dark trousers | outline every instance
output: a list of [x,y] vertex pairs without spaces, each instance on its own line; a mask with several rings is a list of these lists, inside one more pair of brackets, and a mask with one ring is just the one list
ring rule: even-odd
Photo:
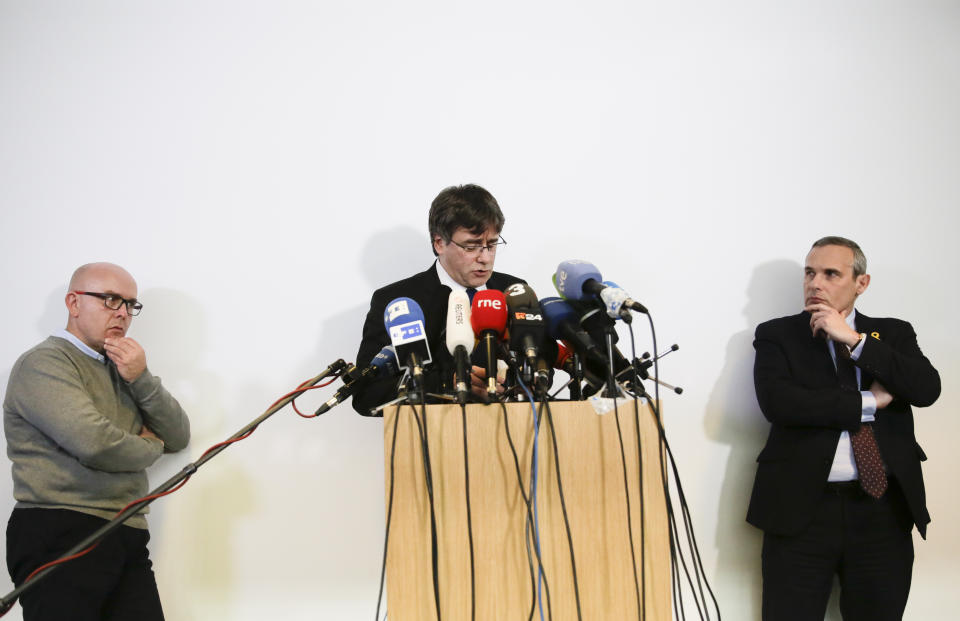
[[844,621],[900,621],[902,617],[910,587],[914,554],[912,536],[912,519],[898,484],[892,478],[887,492],[879,501],[863,493],[857,482],[829,485],[813,520],[804,531],[795,536],[764,535],[762,555],[763,598],[762,607],[764,621],[823,621],[835,574],[840,582],[840,608]]
[[[20,599],[25,621],[164,621],[156,583],[146,545],[149,539],[148,531],[123,525],[111,533],[91,553],[68,562],[21,595]],[[13,582],[19,586],[31,572],[43,564],[55,559],[106,523],[103,519],[74,511],[55,509],[14,509],[7,526],[7,567]]]

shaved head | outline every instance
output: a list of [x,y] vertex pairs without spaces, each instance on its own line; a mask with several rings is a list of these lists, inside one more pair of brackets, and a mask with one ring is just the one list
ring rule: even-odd
[[123,268],[115,264],[107,262],[95,262],[82,265],[75,270],[71,278],[69,286],[69,291],[85,290],[89,288],[87,284],[93,280],[97,280],[103,275],[108,273],[121,278],[127,279],[136,286],[133,277]]

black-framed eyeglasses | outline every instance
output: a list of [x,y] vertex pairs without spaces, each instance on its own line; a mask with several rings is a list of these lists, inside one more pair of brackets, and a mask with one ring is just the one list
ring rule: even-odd
[[490,243],[485,245],[477,244],[464,245],[454,241],[452,239],[448,241],[470,254],[479,253],[483,250],[486,250],[492,254],[497,251],[498,246],[504,246],[508,243],[503,237],[498,235],[498,241]]
[[135,298],[126,299],[121,296],[116,294],[82,291],[75,291],[72,293],[86,295],[99,298],[104,302],[105,307],[111,310],[118,310],[122,305],[126,306],[127,313],[132,316],[137,316],[141,311],[144,305]]

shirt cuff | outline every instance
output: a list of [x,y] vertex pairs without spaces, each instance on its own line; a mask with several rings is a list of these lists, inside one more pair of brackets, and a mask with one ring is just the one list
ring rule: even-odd
[[876,397],[869,391],[861,391],[862,403],[861,422],[874,422],[877,408],[877,404]]
[[865,341],[866,343],[866,338],[861,338],[853,349],[850,350],[850,359],[856,361],[858,359],[862,352]]

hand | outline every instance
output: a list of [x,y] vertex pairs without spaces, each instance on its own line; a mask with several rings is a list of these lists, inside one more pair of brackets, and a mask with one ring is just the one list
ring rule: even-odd
[[128,383],[137,380],[146,368],[145,352],[141,346],[133,339],[129,337],[107,338],[104,342],[104,348],[107,357],[114,362],[121,377]]
[[824,303],[817,303],[806,306],[805,310],[811,313],[810,325],[814,336],[818,335],[821,331],[832,340],[852,347],[856,344],[860,337],[858,333],[845,322],[846,313],[842,313]]
[[139,436],[145,439],[154,439],[158,441],[164,446],[164,441],[154,433],[144,424],[141,429]]
[[[482,367],[476,366],[472,366],[471,371],[471,392],[477,396],[486,399],[487,395],[487,381],[486,370]],[[498,376],[496,388],[498,396],[505,391],[503,384],[504,379]]]
[[892,402],[893,397],[885,387],[877,380],[873,380],[869,388],[869,390],[874,396],[876,400],[878,410],[885,408]]

